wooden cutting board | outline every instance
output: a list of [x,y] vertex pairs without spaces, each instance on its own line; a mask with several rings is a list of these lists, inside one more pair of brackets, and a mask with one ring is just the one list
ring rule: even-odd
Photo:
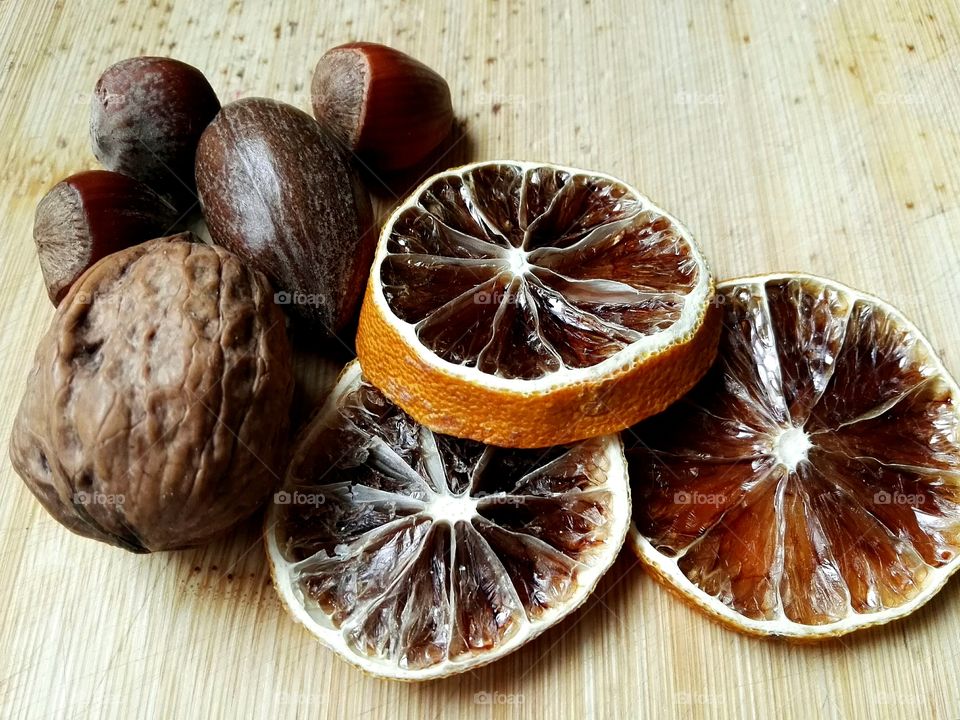
[[[446,75],[467,133],[460,159],[536,158],[606,171],[632,182],[686,222],[700,239],[719,278],[793,268],[826,275],[890,299],[925,330],[955,375],[960,369],[960,13],[953,1],[869,2],[736,0],[529,2],[318,2],[71,0],[24,2],[0,2],[0,151],[3,182],[0,200],[0,436],[5,447],[35,345],[51,318],[31,240],[33,208],[46,189],[70,172],[95,166],[87,141],[88,94],[103,67],[135,54],[172,54],[203,69],[224,101],[250,95],[268,95],[307,109],[311,67],[325,48],[356,38],[384,42],[408,51]],[[323,649],[286,617],[269,584],[256,521],[208,548],[142,557],[73,536],[45,515],[2,456],[0,470],[0,716],[40,718],[344,717],[348,718],[879,717],[960,718],[960,580],[907,621],[825,645],[799,647],[738,637],[692,612],[653,583],[625,552],[583,610],[511,657],[465,676],[417,686],[366,678]],[[308,398],[320,397],[332,367],[304,356],[299,370]]]

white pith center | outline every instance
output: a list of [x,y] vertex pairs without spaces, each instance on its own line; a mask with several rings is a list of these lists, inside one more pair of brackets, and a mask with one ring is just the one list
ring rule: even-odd
[[520,248],[513,248],[508,251],[507,256],[511,272],[517,276],[522,275],[529,270],[530,265],[527,260],[527,252]]
[[469,521],[476,516],[477,501],[468,495],[458,496],[452,496],[438,495],[432,499],[426,509],[430,516],[437,520],[444,520],[453,523],[459,520]]
[[774,452],[779,462],[790,471],[794,471],[799,463],[807,459],[808,451],[812,445],[808,434],[800,427],[790,427],[783,430],[774,442]]

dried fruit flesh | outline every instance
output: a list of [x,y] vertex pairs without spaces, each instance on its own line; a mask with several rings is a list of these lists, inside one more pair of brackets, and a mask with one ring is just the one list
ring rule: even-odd
[[[690,388],[710,364],[718,328],[708,307],[714,287],[706,264],[690,234],[680,223],[623,182],[609,176],[557,166],[512,162],[489,162],[442,173],[427,181],[395,212],[382,233],[361,317],[358,351],[369,378],[421,422],[444,432],[505,445],[529,446],[555,438],[565,441],[620,429],[663,408]],[[524,427],[510,423],[554,392],[559,402]],[[466,396],[477,417],[447,404],[452,395]],[[630,374],[646,374],[645,383],[630,383],[623,378]],[[502,420],[485,412],[498,405],[504,408]],[[669,364],[655,362],[668,351],[673,356]]]
[[454,674],[491,661],[519,647],[580,605],[615,558],[629,524],[629,496],[620,440],[613,436],[539,450],[504,449],[433,433],[394,405],[362,377],[358,362],[347,366],[326,406],[298,440],[282,493],[278,493],[266,519],[265,534],[276,586],[290,612],[323,642],[351,662],[377,675],[412,680]]
[[884,302],[828,280],[797,274],[725,282],[718,290],[724,311],[724,328],[716,364],[692,392],[672,408],[625,433],[635,502],[633,545],[657,577],[704,610],[741,631],[801,638],[832,636],[906,615],[932,596],[957,567],[960,544],[960,462],[958,390],[927,341],[900,313]]

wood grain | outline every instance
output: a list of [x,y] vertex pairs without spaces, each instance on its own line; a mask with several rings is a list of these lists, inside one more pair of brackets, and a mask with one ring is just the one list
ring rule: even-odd
[[[427,62],[448,77],[467,136],[457,152],[468,157],[541,159],[603,170],[629,180],[687,223],[699,237],[719,277],[792,269],[816,272],[888,298],[924,329],[954,374],[960,373],[960,83],[960,9],[946,0],[764,2],[760,0],[521,2],[224,2],[108,1],[8,2],[0,4],[0,150],[3,191],[0,200],[0,435],[5,445],[38,338],[51,318],[31,240],[33,207],[49,186],[68,173],[95,166],[87,141],[88,94],[105,66],[133,54],[172,54],[203,69],[224,101],[247,95],[270,95],[308,110],[309,73],[323,49],[355,38],[387,42]],[[13,472],[5,455],[0,463],[0,582],[7,592],[0,608],[0,716],[39,718],[123,717],[576,718],[960,717],[960,583],[955,582],[908,621],[830,644],[803,648],[739,637],[700,617],[656,586],[625,553],[584,609],[521,651],[492,666],[451,680],[411,686],[367,678],[338,660],[288,620],[269,586],[255,521],[207,549],[142,558],[75,537],[47,517]],[[306,356],[299,365],[306,391],[297,408],[306,412],[330,380],[333,367]]]

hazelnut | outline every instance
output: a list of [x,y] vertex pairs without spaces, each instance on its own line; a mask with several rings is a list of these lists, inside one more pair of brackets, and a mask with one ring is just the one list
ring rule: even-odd
[[177,218],[174,208],[144,184],[123,174],[101,170],[79,172],[57,183],[39,202],[35,213],[34,234],[41,268],[49,297],[56,307],[76,279],[90,266],[105,256],[138,243],[167,234]]
[[250,97],[225,106],[203,134],[197,152],[197,186],[212,241],[236,253],[267,275],[278,291],[276,300],[329,336],[345,329],[356,315],[377,240],[369,197],[342,147],[307,114],[291,106],[271,100]]
[[446,81],[429,67],[400,51],[376,43],[356,42],[339,46],[326,52],[317,64],[312,80],[312,104],[315,117],[333,132],[375,172],[392,172],[408,168],[422,161],[445,140],[451,131],[453,119],[450,91]]
[[51,516],[78,534],[138,552],[165,550],[198,544],[227,529],[259,508],[282,473],[292,389],[291,352],[281,314],[272,301],[272,290],[264,277],[222,248],[169,238],[152,240],[105,257],[83,274],[64,298],[38,348],[35,363],[13,429],[10,450],[13,467]]
[[220,104],[214,91],[202,73],[195,67],[174,59],[159,57],[137,57],[118,62],[103,73],[96,85],[92,102],[90,130],[93,153],[105,168],[135,177],[182,206],[193,201],[194,179],[194,159],[197,143],[204,129],[220,109]]

